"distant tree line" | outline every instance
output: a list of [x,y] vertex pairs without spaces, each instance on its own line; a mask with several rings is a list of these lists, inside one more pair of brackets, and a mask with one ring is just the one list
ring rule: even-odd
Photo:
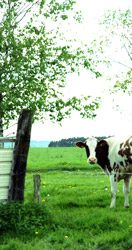
[[[51,141],[48,146],[49,147],[75,147],[75,143],[78,141],[84,141],[82,142],[86,141],[87,138],[85,137],[75,137],[73,138],[63,139],[59,141]],[[103,137],[96,137],[98,140],[105,139],[109,137],[101,136]]]

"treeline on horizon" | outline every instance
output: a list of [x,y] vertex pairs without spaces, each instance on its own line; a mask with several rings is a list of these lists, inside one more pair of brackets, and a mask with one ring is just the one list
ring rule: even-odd
[[[73,147],[77,146],[74,144],[78,141],[84,141],[82,142],[86,141],[87,138],[85,137],[75,137],[73,138],[64,139],[57,141],[51,141],[48,146],[49,147]],[[95,137],[99,140],[100,140],[108,138],[109,137],[103,136],[101,137]]]

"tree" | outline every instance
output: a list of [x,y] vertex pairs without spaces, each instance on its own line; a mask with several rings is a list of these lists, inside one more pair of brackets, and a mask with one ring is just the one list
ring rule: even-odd
[[[76,142],[78,141],[82,141],[84,142],[88,139],[83,137],[79,137],[75,138],[75,137],[73,138],[63,139],[59,141],[51,141],[48,146],[49,147],[76,147]],[[102,136],[100,137],[96,137],[98,141],[103,140],[101,139],[105,139],[108,137]]]
[[[126,10],[128,11],[122,12],[121,10],[115,11],[107,11],[102,18],[100,22],[101,28],[100,37],[96,38],[93,42],[93,46],[97,47],[96,48],[98,56],[102,58],[101,62],[102,62],[108,65],[108,66],[112,66],[113,63],[116,63],[124,67],[123,72],[122,71],[119,75],[119,70],[115,75],[116,80],[113,89],[109,90],[113,93],[120,91],[126,94],[126,93],[130,95],[132,92],[132,36],[131,32],[132,28],[132,14],[131,10]],[[109,79],[111,80],[111,73],[110,71]]]
[[[61,2],[56,0],[24,0],[3,0],[0,4],[0,13],[2,13],[0,24],[0,120],[1,136],[3,132],[3,126],[8,127],[10,120],[15,119],[22,108],[30,109],[34,110],[34,119],[37,119],[47,117],[54,121],[60,122],[65,117],[70,115],[73,110],[78,110],[82,116],[90,117],[91,118],[95,116],[95,109],[99,107],[99,98],[92,100],[90,96],[78,99],[74,95],[72,98],[66,99],[63,93],[63,89],[66,83],[66,77],[68,73],[77,72],[79,73],[80,65],[90,70],[96,77],[100,76],[100,72],[96,72],[92,58],[94,50],[79,44],[77,47],[77,43],[73,38],[69,39],[59,30],[58,23],[60,19],[63,22],[67,22],[69,16],[73,15],[73,19],[80,22],[80,13],[78,12],[74,13],[75,0],[62,0]],[[49,21],[55,28],[53,29],[49,29]],[[74,45],[76,45],[74,50]]]

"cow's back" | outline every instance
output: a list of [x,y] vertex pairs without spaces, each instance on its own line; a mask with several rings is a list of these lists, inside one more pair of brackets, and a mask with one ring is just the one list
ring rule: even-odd
[[132,158],[132,154],[131,156],[132,150],[132,136],[130,135],[131,136],[114,137],[113,137],[106,139],[107,142],[109,146],[108,159],[109,157],[110,164],[112,168],[116,165],[115,164],[119,166],[122,170],[127,165],[129,165],[132,163],[127,161],[128,159],[128,155],[129,151],[131,152],[129,156],[130,157]]

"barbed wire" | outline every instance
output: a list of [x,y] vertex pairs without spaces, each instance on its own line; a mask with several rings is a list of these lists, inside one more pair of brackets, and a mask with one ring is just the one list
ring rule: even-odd
[[[16,124],[17,126],[17,122],[13,124],[8,127],[9,128],[0,127],[0,132],[2,132],[2,133],[7,130],[10,129],[10,128],[15,126]],[[4,137],[6,137],[10,135],[14,135],[15,133],[16,132],[12,132],[8,134]]]
[[[77,169],[74,171],[63,170],[62,168],[56,168],[46,169],[42,169],[36,170],[38,169],[32,170],[27,170],[26,173],[39,173],[37,174],[42,173],[55,172],[59,172],[56,170],[58,170],[63,173],[67,174],[80,175],[97,175],[95,176],[99,175],[103,175],[109,177],[109,176],[102,172],[96,172],[98,173],[94,172],[81,172],[80,170],[81,166],[79,169]],[[120,173],[118,174],[120,175],[132,175],[132,172],[122,172]],[[115,175],[115,173],[111,173],[110,175]]]
[[15,132],[13,132],[8,134],[4,137],[8,137],[10,135],[15,135]]
[[[26,172],[28,174],[32,176],[37,172],[37,174],[40,174],[41,184],[40,182],[40,184],[42,195],[44,195],[45,189],[43,189],[43,185],[49,187],[50,186],[53,188],[51,189],[56,189],[56,187],[59,189],[61,187],[65,189],[66,187],[66,189],[71,187],[72,192],[82,192],[83,186],[83,184],[80,184],[74,183],[72,187],[71,180],[72,182],[72,178],[65,178],[65,174],[66,175],[76,175],[80,176],[81,175],[90,176],[95,178],[96,177],[101,179],[103,177],[104,182],[104,186],[102,187],[96,188],[95,192],[93,192],[95,188],[90,186],[92,185],[88,184],[86,188],[85,186],[85,191],[88,191],[90,194],[93,193],[101,191],[105,192],[110,190],[110,185],[106,184],[108,183],[104,181],[108,180],[109,182],[109,178],[107,178],[108,177],[105,173],[101,172],[90,172],[72,171],[59,171],[59,172],[52,168],[52,172],[56,172],[56,174],[60,173],[64,176],[56,177],[51,176],[51,179],[48,179],[49,184],[45,183],[45,184],[42,183],[46,181],[46,176],[42,175],[41,177],[41,174],[45,173],[47,174],[50,172],[51,172],[51,168],[50,171],[49,171],[45,172],[41,172],[37,170]],[[27,196],[29,192],[31,194],[35,193],[34,192],[34,188],[33,187],[34,183],[33,178],[31,179],[28,178],[28,175],[26,179],[25,177],[25,187],[24,191]],[[19,174],[18,173],[14,173],[13,176],[16,176],[21,175],[26,173],[24,172],[24,171]],[[21,192],[23,192],[23,189],[19,188],[21,187],[16,187],[16,191]],[[127,175],[132,175],[132,173],[124,173]],[[3,200],[1,199],[0,199],[1,202]],[[53,183],[53,179],[54,177],[54,181]],[[61,181],[59,184],[59,180]],[[64,179],[64,183],[62,182]],[[104,177],[106,177],[105,180]],[[62,186],[65,185],[65,187]]]

